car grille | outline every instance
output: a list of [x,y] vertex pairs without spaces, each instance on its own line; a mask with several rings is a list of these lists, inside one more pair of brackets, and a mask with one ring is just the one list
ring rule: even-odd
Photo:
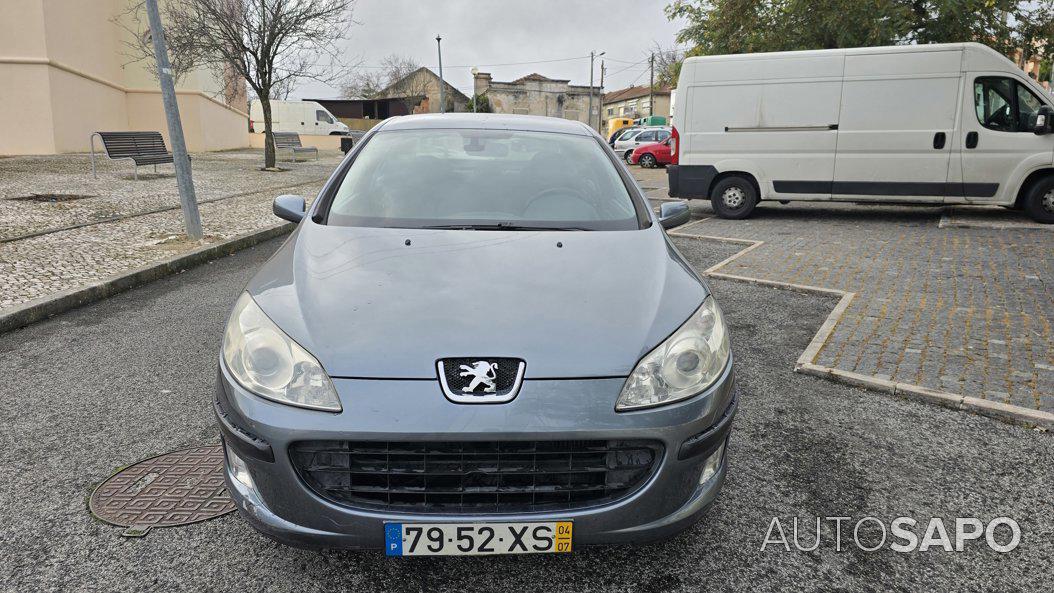
[[303,441],[290,444],[290,458],[299,475],[314,492],[333,502],[355,508],[435,513],[508,513],[575,509],[607,503],[624,497],[639,489],[652,474],[662,453],[661,442],[633,440],[579,440],[569,441],[435,442]]

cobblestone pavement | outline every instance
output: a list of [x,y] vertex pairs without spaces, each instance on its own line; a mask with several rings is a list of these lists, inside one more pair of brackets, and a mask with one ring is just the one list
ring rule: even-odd
[[[261,151],[236,151],[193,155],[195,185],[205,236],[202,245],[185,240],[175,180],[170,170],[155,176],[147,172],[152,168],[141,168],[140,181],[132,181],[131,174],[116,161],[100,166],[99,179],[92,179],[87,155],[0,158],[0,240],[43,231],[47,234],[0,242],[0,312],[20,304],[142,266],[201,246],[279,224],[269,206],[278,193],[298,193],[312,198],[343,155],[338,152],[322,152],[318,161],[281,164],[287,171],[272,173],[259,171],[262,161]],[[54,232],[47,230],[159,209],[174,208],[166,211]],[[57,195],[93,196],[57,202],[18,199],[29,195]]]
[[[764,241],[762,245],[720,269],[726,274],[851,291],[857,294],[814,361],[820,365],[1034,409],[1054,410],[1054,234],[1012,211],[987,209],[804,203],[763,203],[751,219],[739,221],[715,218],[707,201],[691,202],[695,223],[681,231],[696,235]],[[633,169],[644,187],[661,187],[648,192],[651,197],[665,197],[665,171]]]

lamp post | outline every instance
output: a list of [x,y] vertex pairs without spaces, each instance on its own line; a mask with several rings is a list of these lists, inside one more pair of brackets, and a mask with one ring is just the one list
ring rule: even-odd
[[157,0],[146,0],[146,6],[154,53],[157,64],[158,78],[160,83],[163,105],[168,126],[170,140],[173,150],[173,160],[186,231],[189,238],[196,241],[202,239],[203,233],[197,201],[193,183],[189,157],[187,153],[176,97],[172,72],[168,56]]
[[437,35],[436,39],[437,43],[439,70],[439,91],[440,113],[445,113],[444,90],[444,86],[441,51],[441,36]]
[[591,128],[594,124],[593,112],[594,100],[593,102],[594,90],[593,84],[594,82],[594,64],[595,58],[605,55],[607,52],[599,52],[598,54],[595,50],[590,52],[590,88],[589,97],[588,120],[588,124]]

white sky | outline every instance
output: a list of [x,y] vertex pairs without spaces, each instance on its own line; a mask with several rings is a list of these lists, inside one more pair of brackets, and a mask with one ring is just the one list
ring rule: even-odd
[[[665,0],[358,0],[352,17],[358,23],[349,28],[345,59],[352,64],[360,62],[365,66],[378,65],[384,57],[393,53],[407,56],[438,72],[435,35],[441,34],[445,80],[471,96],[472,77],[469,69],[475,65],[498,81],[509,81],[534,72],[553,78],[571,79],[573,84],[589,84],[589,51],[606,51],[605,91],[613,91],[634,84],[648,84],[647,55],[656,42],[667,48],[674,46],[674,37],[684,23],[668,21],[664,13]],[[291,98],[327,98],[340,96],[338,89],[312,81],[304,81]],[[512,65],[494,65],[545,60],[561,61]],[[600,64],[598,59],[595,69],[595,84],[599,84]]]

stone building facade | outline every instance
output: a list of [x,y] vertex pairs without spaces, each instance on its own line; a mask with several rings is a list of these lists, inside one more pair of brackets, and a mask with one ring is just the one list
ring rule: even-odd
[[[479,72],[474,75],[474,95],[487,97],[493,113],[521,114],[556,117],[589,123],[588,109],[591,86],[571,85],[569,80],[551,79],[536,73],[531,74],[510,82],[494,81],[489,73]],[[592,87],[594,114],[599,108],[602,93],[600,87]]]
[[[378,93],[378,97],[393,99],[397,99],[402,102],[401,108],[404,113],[440,113],[440,78],[435,72],[426,67],[421,67],[390,85]],[[443,81],[443,99],[446,103],[446,112],[464,112],[468,110],[469,98],[463,93],[447,82]]]

